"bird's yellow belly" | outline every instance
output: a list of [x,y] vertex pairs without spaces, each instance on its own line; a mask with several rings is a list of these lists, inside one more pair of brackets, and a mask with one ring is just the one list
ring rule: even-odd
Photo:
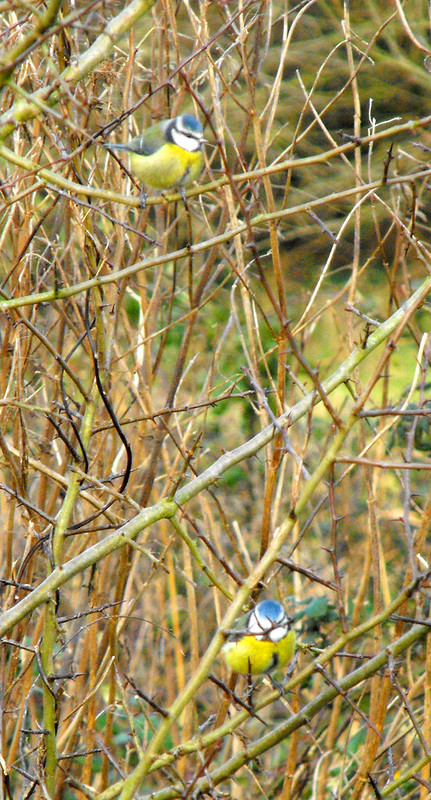
[[131,172],[146,184],[154,188],[162,190],[170,189],[181,186],[188,186],[198,179],[203,167],[203,155],[201,151],[189,152],[173,144],[165,144],[161,149],[149,156],[140,155],[134,152],[129,153]]
[[227,641],[223,647],[223,654],[227,663],[234,672],[256,674],[268,672],[284,666],[292,659],[295,650],[296,636],[295,631],[291,630],[283,639],[275,643],[268,640],[259,640],[252,636],[244,636],[237,641]]

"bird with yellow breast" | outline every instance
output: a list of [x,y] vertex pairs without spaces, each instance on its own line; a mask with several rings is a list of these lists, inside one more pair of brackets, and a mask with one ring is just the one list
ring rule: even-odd
[[233,629],[229,631],[228,638],[221,650],[227,665],[235,672],[253,675],[261,673],[268,673],[287,665],[292,659],[295,653],[296,639],[295,631],[291,627],[291,621],[282,605],[278,601],[270,600],[264,600],[258,604],[243,617],[237,620]]
[[193,114],[183,114],[172,119],[164,120],[150,127],[141,135],[124,144],[113,144],[104,142],[103,146],[107,149],[127,152],[129,159],[131,172],[146,185],[159,190],[179,189],[182,195],[186,196],[184,190],[199,178],[204,164],[203,147],[205,141],[201,122]]

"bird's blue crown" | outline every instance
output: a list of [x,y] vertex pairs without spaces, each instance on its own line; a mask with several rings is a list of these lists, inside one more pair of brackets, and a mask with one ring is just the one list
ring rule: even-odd
[[193,133],[198,134],[202,134],[203,130],[201,122],[192,114],[183,114],[180,118],[182,126],[184,130],[188,130]]
[[285,614],[283,606],[277,601],[271,600],[263,600],[257,607],[260,618],[266,618],[272,621],[277,621],[283,618]]

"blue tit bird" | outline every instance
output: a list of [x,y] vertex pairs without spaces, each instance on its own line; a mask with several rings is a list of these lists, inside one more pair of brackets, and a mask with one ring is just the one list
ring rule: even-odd
[[150,127],[141,135],[124,144],[113,144],[104,142],[103,146],[109,150],[124,151],[128,153],[131,172],[147,185],[159,190],[169,190],[177,187],[182,191],[199,178],[204,163],[203,150],[204,140],[202,124],[193,114],[183,114],[172,119],[165,120]]
[[282,605],[278,602],[273,600],[265,600],[256,605],[248,614],[237,620],[226,641],[222,648],[222,653],[227,664],[233,671],[246,674],[268,673],[284,666],[290,662],[294,656],[296,641],[295,631],[291,629],[291,621]]

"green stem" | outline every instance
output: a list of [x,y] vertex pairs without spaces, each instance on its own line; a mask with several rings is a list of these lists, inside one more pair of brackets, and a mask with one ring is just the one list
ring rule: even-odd
[[217,587],[222,594],[230,601],[233,599],[231,594],[206,563],[202,557],[196,544],[186,531],[180,525],[176,517],[172,517],[169,521],[189,549],[201,572],[207,576],[212,585]]
[[40,648],[40,665],[43,672],[43,721],[44,735],[41,743],[44,753],[41,762],[45,761],[45,779],[48,796],[53,797],[54,793],[57,764],[56,733],[57,721],[57,700],[53,681],[54,671],[54,650],[56,642],[57,625],[56,620],[56,601],[52,597],[46,602],[43,633]]
[[41,36],[47,29],[51,27],[55,20],[61,5],[61,0],[50,0],[44,12],[38,16],[36,23],[30,30],[26,36],[21,37],[15,46],[5,52],[0,58],[0,85],[4,84],[13,72],[16,60],[32,46]]
[[[64,536],[69,525],[82,482],[82,476],[74,471],[72,471],[69,480],[67,491],[60,511],[58,515],[53,536],[53,559],[55,567],[62,569],[64,542]],[[96,408],[96,397],[98,393],[97,387],[95,386],[92,393],[93,396],[87,403],[81,427],[80,434],[84,448],[87,449],[91,438]]]
[[[43,721],[44,735],[43,740],[46,788],[49,796],[54,796],[57,765],[56,731],[57,727],[57,701],[54,680],[54,655],[57,633],[56,608],[57,601],[50,592],[46,605],[43,631],[40,650],[40,659],[43,681]],[[65,533],[69,525],[82,480],[80,476],[73,472],[70,477],[68,488],[55,526],[52,543],[53,561],[56,568],[62,570],[62,565]],[[95,408],[95,403],[94,399],[87,403],[86,409],[81,428],[81,437],[85,448],[90,440],[94,420]]]

